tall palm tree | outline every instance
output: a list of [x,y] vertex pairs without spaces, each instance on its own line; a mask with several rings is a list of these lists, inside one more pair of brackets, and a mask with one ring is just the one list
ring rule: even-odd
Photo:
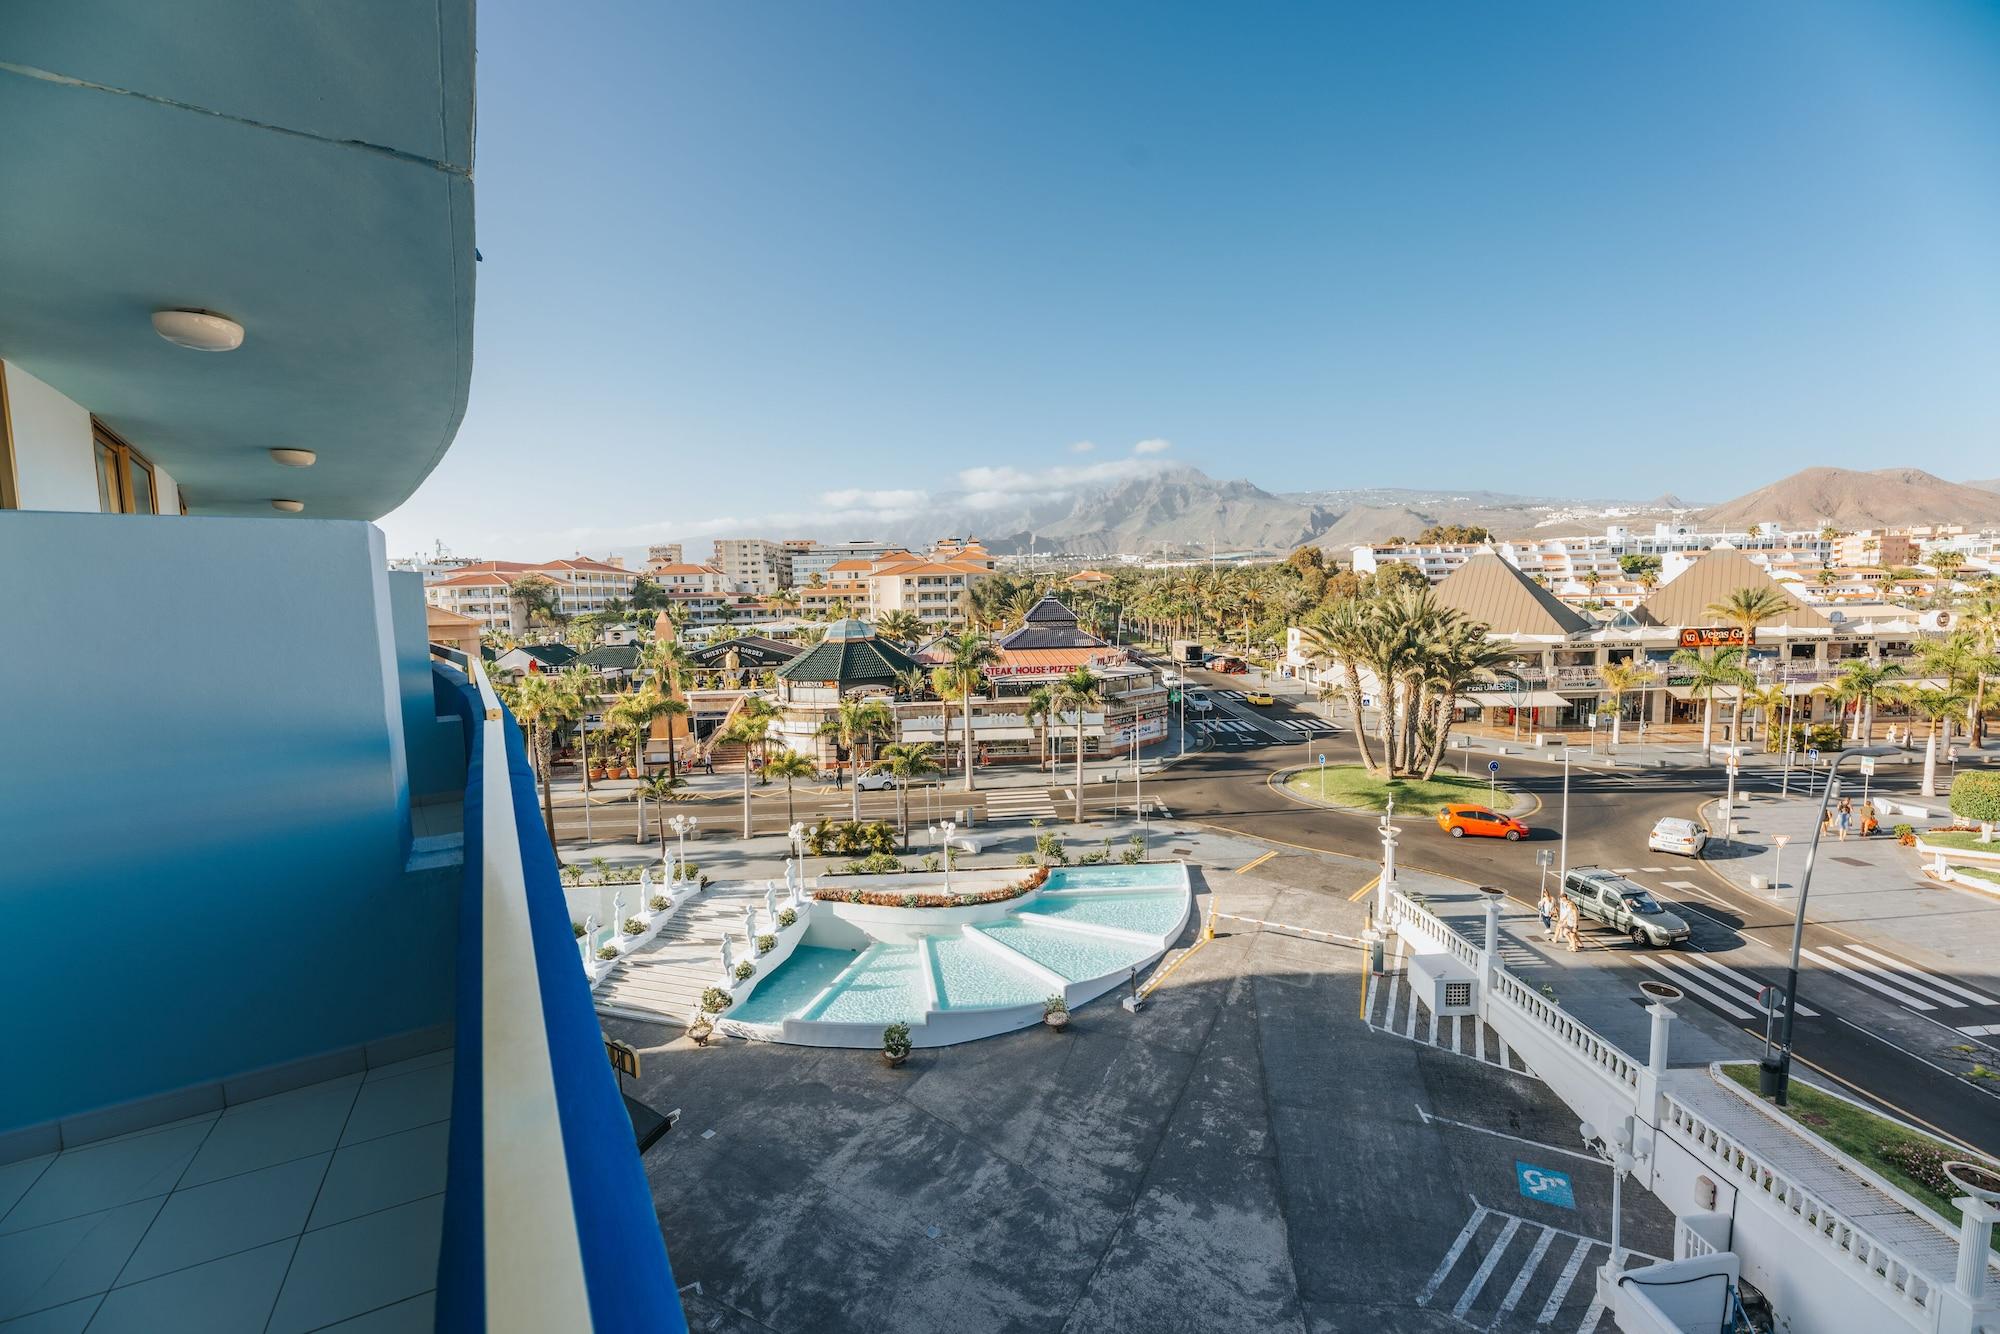
[[760,695],[745,695],[736,708],[734,717],[715,739],[724,744],[734,744],[742,746],[743,766],[743,838],[752,837],[751,780],[756,751],[768,744],[769,723],[778,711]]
[[[633,741],[635,771],[644,776],[644,743],[653,721],[685,715],[689,709],[683,701],[668,696],[659,687],[657,682],[650,682],[620,697],[607,714],[607,720],[614,719],[621,725],[630,729]],[[668,734],[669,757],[668,774],[676,772],[673,734],[670,726]]]
[[1936,796],[1937,741],[1939,726],[1965,706],[1969,695],[1960,685],[1949,683],[1942,689],[1923,686],[1907,686],[1897,691],[1898,698],[1914,712],[1927,719],[1930,725],[1927,733],[1921,795],[1927,797]]
[[934,743],[908,743],[894,742],[882,747],[868,769],[870,773],[888,772],[896,779],[898,824],[899,836],[906,847],[908,840],[907,792],[913,781],[941,773],[936,756],[937,749]]
[[1050,686],[1044,685],[1033,688],[1026,697],[1026,715],[1037,728],[1039,744],[1038,770],[1046,773],[1049,768],[1049,723],[1054,712],[1055,690]]
[[[856,698],[841,700],[834,716],[822,724],[818,731],[847,753],[849,764],[858,769],[862,748],[867,741],[884,739],[896,733],[895,717],[886,704],[878,698]],[[851,819],[859,823],[858,795],[859,789],[857,784],[851,792]],[[842,771],[836,767],[836,777],[840,780]]]
[[581,715],[581,704],[576,695],[551,674],[531,673],[501,688],[501,692],[526,736],[535,764],[541,792],[545,826],[553,846],[555,840],[551,779],[556,739],[564,725]]
[[943,664],[933,671],[932,680],[941,697],[955,698],[960,702],[962,728],[963,791],[974,791],[974,752],[972,738],[972,698],[985,685],[984,669],[1000,661],[1000,652],[986,636],[974,631],[966,631],[942,641],[940,647],[945,657]]
[[[656,638],[645,646],[641,654],[641,666],[651,672],[653,689],[680,707],[659,716],[670,716],[687,713],[683,685],[684,679],[693,670],[694,662],[674,634],[664,638]],[[670,774],[679,771],[673,729],[668,727],[668,764]],[[667,614],[671,617],[676,611],[670,610]]]
[[1080,824],[1083,820],[1084,765],[1084,740],[1085,716],[1090,707],[1102,705],[1102,680],[1086,668],[1079,667],[1055,684],[1053,703],[1061,711],[1074,713],[1076,737],[1075,821]]
[[1339,664],[1342,674],[1342,686],[1353,720],[1352,730],[1364,769],[1372,776],[1378,771],[1362,719],[1363,689],[1360,672],[1371,633],[1369,608],[1361,599],[1349,599],[1328,610],[1316,613],[1317,617],[1301,627],[1301,644],[1313,658]]
[[1655,680],[1655,674],[1643,664],[1630,660],[1608,663],[1598,671],[1611,704],[1612,726],[1608,745],[1614,752],[1621,739],[1623,695],[1635,691],[1641,692],[1643,713],[1643,690]]
[[930,688],[930,673],[921,666],[914,666],[897,672],[895,677],[897,693],[906,700],[914,701],[920,699]]
[[1770,740],[1779,735],[1782,714],[1791,699],[1783,683],[1779,683],[1745,691],[1745,705],[1759,712],[1764,726],[1767,750],[1778,748]]
[[1844,705],[1852,702],[1855,716],[1850,736],[1859,738],[1863,745],[1872,744],[1875,701],[1900,673],[1902,668],[1895,664],[1876,664],[1863,659],[1845,665],[1829,690],[1829,694]]
[[1419,727],[1420,736],[1428,735],[1428,743],[1414,762],[1425,780],[1430,779],[1445,756],[1459,696],[1480,685],[1493,683],[1496,678],[1519,679],[1509,667],[1513,648],[1489,638],[1487,624],[1467,620],[1454,614],[1434,630],[1422,676],[1422,694],[1426,715]]
[[[2000,658],[2000,596],[1996,596],[1993,585],[1989,582],[1978,588],[1960,609],[1960,628],[1973,642],[1977,658],[1990,663]],[[1983,745],[1987,678],[2000,673],[2000,666],[1984,665],[1975,675],[1972,700],[1969,707],[1969,739],[1974,748]]]
[[784,781],[787,804],[787,827],[794,822],[794,783],[797,779],[814,777],[818,771],[811,758],[800,752],[786,749],[766,761],[759,770],[765,779],[779,778]]
[[645,779],[640,789],[643,798],[651,800],[655,803],[654,811],[660,843],[663,851],[667,844],[667,804],[686,800],[686,780],[671,774],[655,774]]
[[1726,687],[1735,687],[1739,709],[1742,691],[1754,683],[1753,675],[1741,665],[1746,652],[1741,648],[1729,647],[1718,650],[1711,658],[1693,649],[1677,650],[1672,659],[1673,664],[1690,669],[1690,695],[1704,702],[1702,752],[1704,765],[1712,759],[1712,732],[1715,692]]
[[[1748,646],[1753,643],[1756,627],[1787,613],[1792,605],[1789,599],[1774,588],[1769,586],[1758,588],[1743,587],[1735,590],[1722,600],[1709,605],[1706,612],[1743,631],[1745,636],[1744,667],[1749,665]],[[1740,725],[1743,691],[1738,688],[1732,707],[1730,738],[1732,745],[1740,744]]]

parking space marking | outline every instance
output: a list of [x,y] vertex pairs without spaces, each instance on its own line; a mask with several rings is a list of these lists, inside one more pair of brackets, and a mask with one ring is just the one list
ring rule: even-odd
[[1593,1243],[1589,1237],[1579,1237],[1555,1287],[1551,1291],[1536,1323],[1540,1325],[1550,1325],[1582,1266],[1584,1258]]
[[1518,1217],[1510,1217],[1488,1249],[1472,1279],[1461,1293],[1451,1312],[1453,1319],[1462,1319],[1485,1286],[1505,1250],[1519,1229],[1521,1221]]
[[1416,1301],[1419,1306],[1426,1305],[1435,1294],[1452,1268],[1463,1253],[1486,1216],[1487,1210],[1482,1206],[1476,1208],[1462,1229],[1441,1263],[1429,1280]]
[[1553,1230],[1545,1229],[1537,1239],[1531,1253],[1508,1290],[1488,1329],[1499,1323],[1518,1303],[1555,1238],[1556,1234]]

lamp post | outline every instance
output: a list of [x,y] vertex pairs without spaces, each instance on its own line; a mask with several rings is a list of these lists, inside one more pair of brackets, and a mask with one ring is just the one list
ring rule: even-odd
[[669,822],[669,826],[678,837],[679,849],[673,878],[678,881],[684,878],[685,858],[685,843],[687,835],[698,823],[697,818],[685,815],[675,815]]
[[1399,830],[1393,826],[1393,795],[1387,801],[1378,829],[1383,845],[1382,872],[1378,879],[1376,913],[1376,922],[1384,924],[1388,923],[1390,896],[1395,886],[1395,852]]
[[942,852],[942,861],[944,873],[944,893],[950,895],[950,879],[952,856],[952,840],[957,828],[955,821],[945,820],[938,826],[941,831],[943,839]]
[[1792,1052],[1799,970],[1806,905],[1814,863],[1838,769],[1848,758],[1870,758],[1895,752],[1890,747],[1865,747],[1839,756],[1830,764],[1802,875],[1797,900],[1783,1004],[1784,1012],[1780,1050],[1774,1061],[1767,1057],[1760,1064],[1760,1092],[1772,1097],[1779,1107],[1786,1105]]
[[1611,1166],[1613,1171],[1610,1257],[1606,1263],[1606,1272],[1614,1276],[1622,1270],[1621,1242],[1622,1180],[1638,1165],[1633,1150],[1635,1131],[1635,1117],[1626,1114],[1620,1121],[1607,1141],[1589,1122],[1581,1123],[1579,1130],[1587,1145],[1596,1156]]
[[1560,830],[1560,846],[1558,880],[1558,894],[1562,893],[1562,886],[1565,882],[1567,862],[1567,832],[1569,808],[1570,747],[1565,743],[1563,750],[1563,779]]

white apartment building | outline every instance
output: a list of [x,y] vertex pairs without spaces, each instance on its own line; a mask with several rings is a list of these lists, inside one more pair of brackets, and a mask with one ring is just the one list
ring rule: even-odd
[[713,564],[720,569],[730,587],[756,595],[772,595],[793,583],[793,560],[796,550],[792,544],[756,539],[717,539],[714,544]]
[[954,625],[965,621],[961,597],[972,584],[991,575],[992,571],[982,565],[965,561],[916,558],[891,559],[876,563],[862,581],[869,589],[868,616],[873,621],[892,611],[910,611],[927,624]]
[[1391,563],[1416,567],[1433,585],[1440,582],[1481,551],[1490,549],[1511,565],[1539,578],[1565,598],[1591,581],[1628,580],[1619,564],[1619,556],[1656,555],[1663,559],[1662,582],[1698,554],[1724,543],[1744,551],[1773,568],[1815,567],[1829,560],[1833,545],[1816,530],[1784,532],[1776,523],[1754,525],[1754,531],[1698,531],[1684,525],[1661,523],[1644,533],[1616,524],[1598,534],[1467,544],[1412,544],[1353,547],[1351,563],[1357,574],[1371,573]]
[[871,562],[900,549],[894,544],[877,540],[856,539],[838,543],[813,543],[794,551],[791,564],[792,578],[796,585],[808,584],[816,573],[824,582],[831,579],[830,571],[836,564],[856,560]]
[[647,552],[647,561],[649,566],[665,564],[680,564],[685,562],[684,547],[682,543],[659,543],[649,545]]
[[613,599],[628,600],[638,576],[614,556],[609,562],[580,557],[534,564],[504,561],[482,561],[426,578],[425,595],[427,603],[479,621],[483,629],[519,635],[527,631],[525,609],[507,593],[516,580],[535,576],[544,579],[555,589],[556,609],[564,618],[603,612]]
[[656,562],[648,566],[646,576],[667,593],[707,592],[716,593],[732,591],[728,580],[719,567],[712,564],[694,564],[682,562]]

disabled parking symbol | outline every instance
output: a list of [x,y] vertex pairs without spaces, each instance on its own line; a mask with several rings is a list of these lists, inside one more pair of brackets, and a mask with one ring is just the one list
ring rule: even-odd
[[1516,1160],[1518,1191],[1525,1198],[1574,1210],[1576,1206],[1571,1180],[1567,1174]]

